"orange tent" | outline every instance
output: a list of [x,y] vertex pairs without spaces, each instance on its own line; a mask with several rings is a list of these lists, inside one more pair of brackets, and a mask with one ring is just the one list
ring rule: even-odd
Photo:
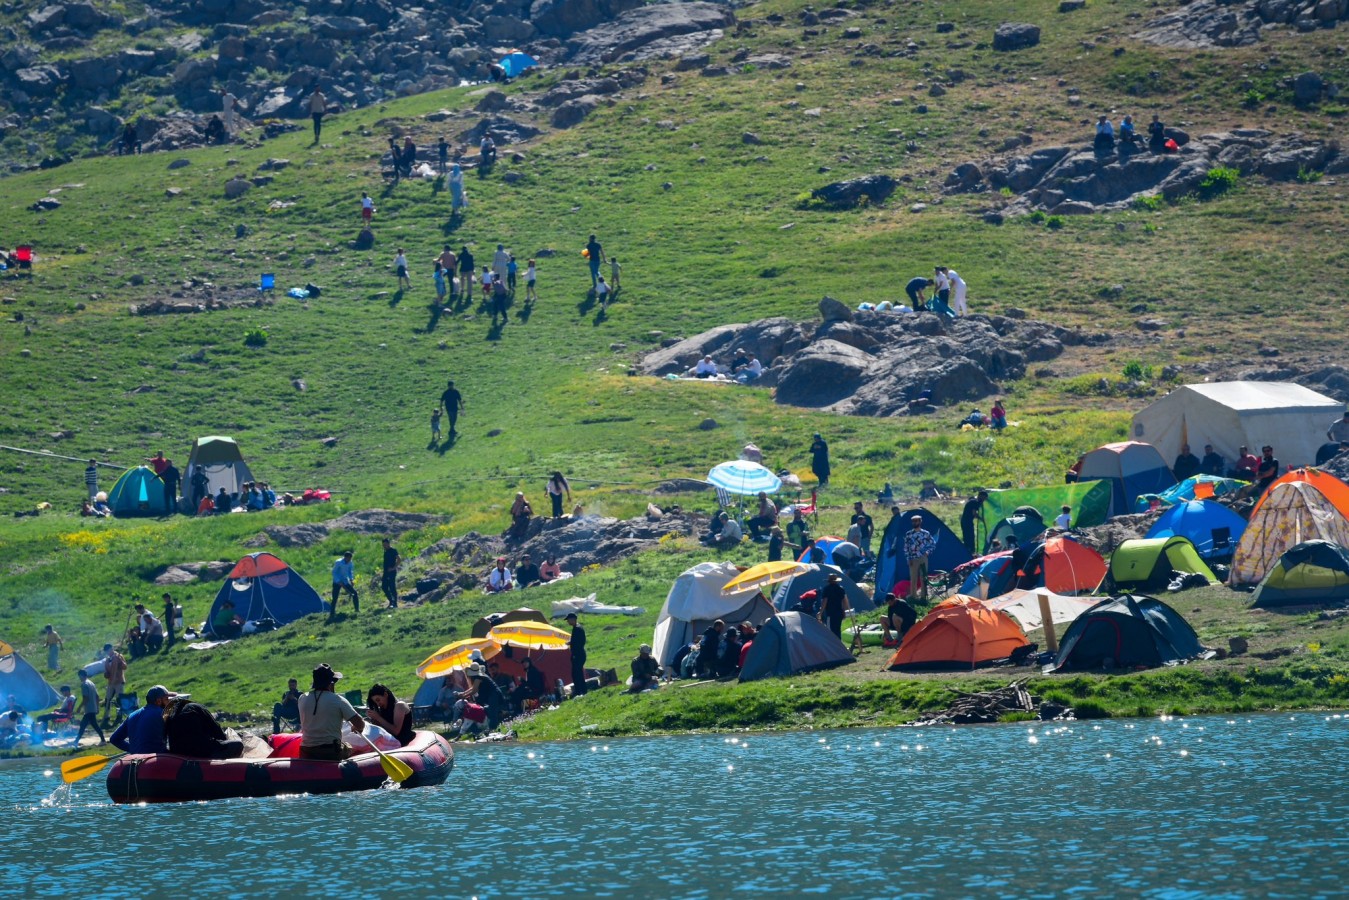
[[1045,587],[1056,594],[1068,594],[1080,592],[1095,592],[1107,574],[1108,567],[1104,559],[1095,550],[1061,536],[1048,538],[1043,545],[1043,563]]
[[265,552],[260,552],[243,557],[227,575],[226,579],[257,578],[283,571],[288,570],[289,566],[273,554]]
[[1305,482],[1318,490],[1341,513],[1349,517],[1349,485],[1330,473],[1314,468],[1296,468],[1288,471],[1281,477],[1273,481],[1265,492],[1258,500],[1249,517],[1254,520],[1266,500],[1277,486],[1288,483]]
[[934,668],[971,668],[1010,656],[1017,649],[1029,645],[1025,634],[1012,618],[1005,613],[990,608],[977,598],[959,597],[951,598],[934,608],[906,634],[899,649],[890,660],[890,670]]

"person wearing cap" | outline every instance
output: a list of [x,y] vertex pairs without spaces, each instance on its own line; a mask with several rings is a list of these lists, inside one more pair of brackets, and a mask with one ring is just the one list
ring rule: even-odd
[[[481,726],[490,731],[495,729],[500,722],[505,704],[505,698],[499,687],[480,663],[470,663],[464,670],[469,682],[469,687],[455,704],[452,714],[451,735],[456,737],[476,734]],[[474,712],[482,718],[475,718]]]
[[639,654],[631,661],[631,676],[630,692],[637,693],[645,690],[657,688],[664,670],[651,654],[652,650],[651,646],[643,643],[639,648]]
[[511,571],[506,565],[507,559],[503,556],[497,558],[494,568],[489,572],[487,587],[488,593],[496,593],[509,591],[513,589],[515,585],[514,578]]
[[820,433],[815,433],[810,449],[812,457],[811,469],[817,478],[820,487],[827,486],[831,472],[828,447],[827,443],[822,437]]
[[300,697],[299,708],[301,735],[300,757],[307,759],[339,761],[347,757],[348,752],[342,741],[342,722],[349,723],[353,731],[359,733],[364,731],[365,721],[345,698],[335,691],[336,683],[344,676],[325,663],[315,668],[312,673],[312,689]]
[[332,569],[332,584],[331,605],[327,622],[332,622],[336,615],[340,594],[344,590],[350,595],[355,615],[359,615],[359,595],[354,586],[353,550],[346,550],[341,557],[334,562]]
[[383,552],[383,559],[381,587],[388,601],[388,608],[394,608],[398,606],[396,582],[398,568],[401,558],[398,550],[392,546],[391,539],[386,537],[382,540]]
[[105,696],[103,703],[103,723],[107,727],[113,708],[117,710],[118,721],[122,721],[123,715],[120,704],[125,686],[126,659],[110,642],[103,646],[103,672],[106,682]]
[[150,754],[167,752],[165,737],[164,712],[169,703],[179,696],[161,685],[155,685],[146,692],[145,705],[136,710],[122,722],[110,737],[110,743],[122,751],[135,754]]
[[565,620],[572,629],[568,642],[571,660],[572,692],[573,697],[584,695],[587,691],[585,671],[585,663],[587,659],[586,644],[586,632],[580,624],[576,612],[566,614]]
[[522,555],[521,559],[514,572],[516,584],[522,589],[540,582],[541,577],[539,567],[531,561],[531,555],[527,553]]
[[830,573],[826,583],[821,592],[822,600],[820,611],[817,618],[837,637],[841,639],[841,630],[843,621],[847,613],[851,608],[846,592],[841,582],[841,576],[836,573]]
[[93,727],[99,738],[100,744],[106,744],[107,740],[98,720],[98,712],[101,705],[98,689],[89,676],[86,670],[80,669],[77,673],[80,683],[80,704],[79,709],[83,712],[74,746],[78,747],[86,728]]
[[932,534],[923,528],[923,521],[921,515],[913,515],[911,519],[912,528],[904,535],[904,551],[909,564],[910,584],[907,599],[913,601],[920,592],[922,601],[926,603],[928,599],[927,577],[929,556],[936,546],[936,541]]

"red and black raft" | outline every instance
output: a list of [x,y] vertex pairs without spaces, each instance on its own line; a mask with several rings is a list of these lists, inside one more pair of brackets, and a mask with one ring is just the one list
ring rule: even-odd
[[[376,789],[389,780],[378,755],[371,751],[340,762],[274,757],[227,759],[223,760],[192,758],[169,754],[127,755],[114,762],[107,775],[107,789],[114,803],[180,802],[242,797],[267,797],[296,794],[326,794]],[[410,767],[414,774],[400,786],[409,788],[442,784],[454,765],[453,749],[442,736],[420,730],[408,746],[387,753]]]

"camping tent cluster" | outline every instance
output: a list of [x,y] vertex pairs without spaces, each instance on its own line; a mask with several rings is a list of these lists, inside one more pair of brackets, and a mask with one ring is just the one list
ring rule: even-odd
[[[180,471],[182,496],[178,499],[177,510],[189,514],[196,511],[191,496],[191,479],[198,466],[205,473],[210,494],[214,495],[222,489],[228,494],[237,496],[243,484],[255,480],[236,442],[229,437],[209,436],[196,439],[193,443],[186,466]],[[115,517],[161,516],[170,514],[164,483],[151,467],[139,466],[125,470],[108,493],[107,501]]]

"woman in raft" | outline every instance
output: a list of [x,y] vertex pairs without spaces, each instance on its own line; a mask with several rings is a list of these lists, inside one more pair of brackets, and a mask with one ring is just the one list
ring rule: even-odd
[[383,729],[399,741],[400,745],[406,747],[411,743],[414,737],[413,718],[412,711],[406,702],[398,700],[387,686],[377,683],[370,688],[367,697],[367,707],[369,720]]

